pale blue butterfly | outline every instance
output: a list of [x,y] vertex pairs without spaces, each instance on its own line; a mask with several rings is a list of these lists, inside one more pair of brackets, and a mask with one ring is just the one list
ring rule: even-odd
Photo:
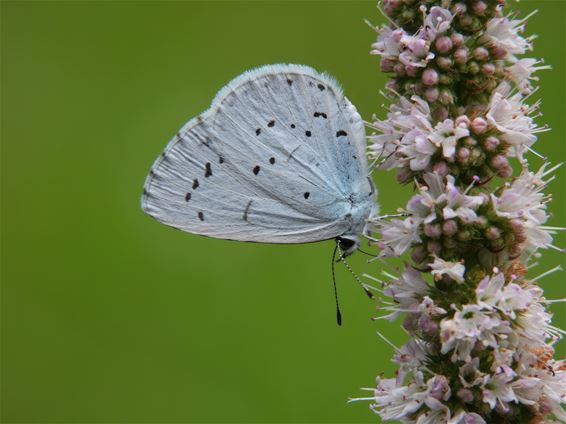
[[335,238],[344,258],[359,248],[359,234],[368,234],[368,222],[377,216],[376,190],[369,176],[364,125],[356,109],[343,94],[341,88],[333,78],[304,65],[278,64],[264,66],[244,73],[230,82],[218,93],[209,109],[183,126],[154,163],[146,180],[141,203],[144,211],[162,223],[190,233],[225,239],[269,243],[304,243]]

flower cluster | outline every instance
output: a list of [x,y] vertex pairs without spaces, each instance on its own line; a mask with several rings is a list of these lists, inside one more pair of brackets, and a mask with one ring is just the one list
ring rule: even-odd
[[[375,28],[379,35],[370,52],[381,57],[380,68],[392,76],[387,88],[392,102],[385,119],[372,119],[369,155],[381,169],[396,169],[399,183],[413,183],[416,191],[396,217],[372,221],[381,258],[411,254],[398,278],[389,274],[390,281],[381,283],[380,293],[393,300],[380,299],[380,319],[393,320],[401,316],[410,341],[396,350],[394,361],[399,367],[395,378],[378,377],[370,407],[385,420],[399,420],[404,423],[527,423],[566,422],[566,361],[555,360],[553,346],[564,332],[553,326],[542,290],[536,284],[538,279],[562,268],[558,267],[535,278],[526,276],[540,248],[562,250],[553,245],[553,235],[561,228],[547,226],[549,195],[544,194],[556,168],[545,163],[537,172],[529,171],[527,159],[539,133],[548,129],[536,124],[539,103],[529,104],[536,80],[533,72],[548,68],[538,59],[518,57],[532,50],[532,38],[523,37],[526,20],[503,14],[503,0],[384,0],[382,10],[391,24]],[[513,175],[514,162],[521,171]]]
[[[388,313],[380,317],[391,320],[402,314],[407,314],[402,326],[411,336],[410,341],[398,350],[394,360],[400,366],[397,378],[385,379],[379,376],[371,406],[383,419],[422,423],[449,423],[528,422],[538,416],[552,414],[558,419],[566,422],[566,413],[561,406],[565,396],[566,362],[552,360],[552,344],[559,339],[560,330],[552,326],[551,317],[544,307],[545,300],[539,287],[524,278],[525,269],[516,263],[504,273],[495,268],[489,275],[477,268],[468,271],[460,264],[436,259],[431,267],[434,278],[427,282],[427,275],[412,267],[407,267],[401,276],[387,284],[384,293],[394,300],[394,304],[380,308]],[[446,285],[443,276],[447,276],[458,284]]]

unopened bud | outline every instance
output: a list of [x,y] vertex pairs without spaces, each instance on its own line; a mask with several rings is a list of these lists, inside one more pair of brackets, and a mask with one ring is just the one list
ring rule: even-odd
[[457,48],[460,47],[464,44],[464,36],[461,34],[457,33],[453,33],[451,36],[451,40],[453,44],[453,46]]
[[513,232],[515,236],[515,240],[519,243],[522,243],[526,241],[526,236],[525,227],[523,221],[519,219],[516,218],[509,221],[509,225]]
[[470,389],[466,388],[462,388],[457,391],[457,395],[463,402],[468,403],[472,403],[474,399],[474,397],[473,393]]
[[453,47],[453,44],[451,38],[447,36],[441,36],[436,40],[435,45],[439,53],[443,54],[447,53],[451,51]]
[[479,117],[477,117],[472,121],[471,126],[472,131],[476,134],[481,134],[485,132],[488,126],[487,122],[483,118]]
[[468,58],[468,50],[464,48],[458,48],[454,53],[454,60],[455,62],[460,64],[464,64],[467,62]]
[[448,220],[443,223],[442,227],[443,233],[447,236],[451,236],[457,233],[458,227],[457,222],[453,220]]
[[511,166],[507,166],[500,169],[499,168],[498,175],[502,178],[510,178],[513,174],[513,170]]
[[421,79],[423,83],[424,84],[430,86],[435,85],[438,83],[439,77],[438,73],[433,69],[429,68],[427,68],[423,73]]
[[395,63],[393,60],[386,58],[382,58],[380,61],[380,67],[383,72],[392,72],[394,69]]
[[434,255],[440,255],[440,254],[442,250],[442,246],[438,241],[434,240],[429,240],[427,243],[427,249],[429,252],[430,253]]
[[449,168],[447,163],[443,161],[439,161],[441,162],[436,162],[433,167],[433,172],[437,173],[438,175],[442,177],[446,176],[449,172]]
[[481,69],[483,74],[489,76],[494,74],[496,69],[494,64],[490,63],[486,63],[484,64],[483,64]]
[[487,8],[487,4],[482,1],[478,1],[472,4],[472,10],[476,15],[483,16]]
[[443,70],[450,70],[453,64],[452,60],[448,57],[444,56],[438,56],[436,60],[438,67]]
[[507,158],[502,154],[498,154],[494,156],[493,156],[490,162],[491,165],[494,169],[499,170],[509,166],[509,163]]
[[492,226],[488,228],[487,229],[485,232],[486,237],[490,240],[496,240],[501,238],[501,231],[499,228]]
[[466,241],[470,240],[472,235],[470,231],[466,230],[460,230],[456,235],[456,236],[459,241]]
[[427,101],[432,103],[433,102],[437,100],[439,96],[439,92],[438,88],[434,87],[430,87],[425,90],[425,97]]
[[458,149],[457,154],[458,161],[463,164],[466,163],[470,155],[470,151],[468,148],[462,147]]
[[402,63],[398,62],[394,65],[393,69],[396,75],[400,77],[405,75],[405,67]]
[[427,251],[425,249],[422,245],[418,245],[412,250],[411,255],[412,260],[416,263],[419,264],[424,261],[428,255]]
[[446,89],[442,89],[439,96],[439,100],[442,104],[447,105],[453,104],[454,98],[450,90]]
[[401,168],[397,171],[396,178],[399,183],[405,183],[412,180],[413,176],[412,173],[409,168]]
[[486,61],[489,57],[489,52],[486,48],[482,47],[478,47],[473,51],[473,55],[476,60],[482,61]]
[[428,237],[435,239],[437,239],[442,235],[442,231],[440,225],[438,224],[425,224],[424,227],[424,234]]
[[495,151],[499,145],[500,143],[499,139],[493,136],[490,136],[485,139],[484,144],[484,148],[488,151]]
[[479,73],[480,69],[479,65],[476,61],[472,61],[468,63],[468,67],[467,70],[470,74],[474,75],[478,73]]

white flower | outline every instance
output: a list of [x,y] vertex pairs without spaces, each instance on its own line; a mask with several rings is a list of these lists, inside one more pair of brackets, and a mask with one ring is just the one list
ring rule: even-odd
[[491,408],[494,409],[497,403],[504,411],[508,410],[507,402],[519,402],[510,384],[512,378],[504,373],[493,375],[486,375],[483,382],[482,391],[483,402],[488,403]]
[[397,257],[402,255],[413,244],[421,243],[419,228],[420,228],[421,220],[410,217],[404,220],[394,219],[390,221],[385,221],[379,224],[381,228],[381,233],[382,237],[378,245],[381,248],[380,257]]
[[448,424],[486,424],[485,420],[479,415],[475,413],[470,413],[462,411],[448,421]]
[[485,309],[494,309],[500,300],[501,298],[501,290],[505,282],[505,277],[503,273],[498,273],[491,277],[487,276],[481,280],[476,289],[476,296],[478,305]]
[[437,151],[437,147],[432,144],[428,139],[426,133],[418,129],[415,129],[410,131],[402,138],[398,152],[404,156],[409,162],[409,168],[413,171],[422,171],[429,165],[432,155]]
[[430,266],[432,271],[431,272],[436,280],[440,280],[443,275],[447,275],[458,283],[465,282],[463,277],[466,269],[462,263],[458,262],[452,262],[446,261],[438,257],[435,257],[434,262]]
[[[448,380],[444,375],[434,375],[425,382],[423,373],[416,370],[409,384],[404,385],[395,379],[377,379],[377,388],[374,393],[376,402],[370,407],[385,421],[390,420],[400,420],[404,422],[429,423],[447,422],[446,418],[450,416],[448,409],[442,402],[447,400],[452,396]],[[426,406],[425,410],[413,422],[411,418],[420,408]],[[445,421],[438,421],[441,417]]]
[[458,360],[471,361],[471,352],[477,342],[481,342],[484,347],[497,347],[499,337],[510,332],[509,323],[500,319],[497,314],[483,310],[477,305],[469,304],[463,306],[461,310],[456,309],[454,316],[450,319],[445,319],[441,321],[440,328],[440,337],[442,345],[441,352],[445,354],[452,350],[454,351],[451,359],[454,361]]
[[412,267],[406,265],[404,272],[398,279],[391,282],[383,291],[384,294],[393,298],[397,302],[398,302],[401,309],[408,309],[420,303],[425,296],[429,294],[430,290],[430,287],[426,281],[422,278],[421,273]]
[[429,39],[432,41],[439,35],[444,33],[450,28],[453,17],[452,13],[448,10],[437,6],[431,8],[424,21],[425,30]]
[[523,54],[532,47],[529,39],[524,38],[518,34],[524,31],[525,22],[528,17],[521,20],[509,19],[506,17],[497,17],[488,21],[485,31],[479,40],[492,46],[504,49],[507,53],[507,60],[515,60],[515,54]]
[[402,37],[407,33],[402,29],[393,29],[388,26],[384,26],[379,29],[379,33],[377,41],[372,46],[373,50],[369,53],[376,55],[380,55],[386,58],[393,59],[397,59],[398,56],[402,49],[401,42]]
[[546,163],[536,173],[526,170],[508,186],[504,190],[498,197],[491,193],[491,198],[496,214],[501,217],[520,223],[518,230],[524,238],[523,250],[529,255],[540,248],[552,247],[553,235],[557,228],[543,226],[549,218],[546,211],[548,199],[542,192],[552,178],[545,180],[546,176],[554,171],[557,167],[546,170]]
[[540,70],[551,69],[550,65],[537,66],[544,62],[531,58],[524,58],[517,61],[506,69],[509,79],[515,83],[524,94],[532,93],[532,86],[531,81],[538,81],[539,77],[532,76],[533,73]]
[[546,128],[539,128],[531,116],[538,109],[538,103],[531,107],[523,103],[523,98],[520,92],[511,95],[511,87],[507,83],[503,83],[492,93],[486,114],[487,122],[502,133],[499,138],[511,146],[509,150],[509,155],[521,158],[525,150],[533,144],[538,138],[535,134],[547,130]]
[[432,128],[429,104],[417,96],[413,96],[410,100],[404,97],[400,97],[398,102],[391,105],[386,119],[382,121],[375,119],[369,127],[381,133],[369,136],[369,157],[374,158],[382,158],[386,161],[381,165],[385,169],[397,167],[409,166],[409,162],[414,159],[413,166],[419,167],[421,163],[428,163],[433,153],[426,145],[414,146],[415,141],[427,136]]
[[434,128],[432,132],[428,135],[428,139],[438,148],[442,147],[443,156],[446,158],[452,158],[454,157],[456,145],[458,140],[469,135],[469,129],[456,125],[451,119],[447,119],[442,122],[439,122]]

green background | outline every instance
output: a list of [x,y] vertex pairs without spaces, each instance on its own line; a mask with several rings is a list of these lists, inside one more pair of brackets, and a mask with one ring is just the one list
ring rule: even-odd
[[[185,121],[207,108],[214,95],[227,81],[245,70],[266,63],[291,62],[308,64],[335,75],[363,116],[384,115],[380,91],[386,79],[378,70],[378,59],[367,54],[376,35],[363,22],[363,18],[381,22],[374,1],[308,2],[86,2],[1,2],[2,233],[2,422],[377,422],[365,403],[346,405],[347,397],[365,395],[358,387],[371,387],[378,372],[393,373],[392,349],[375,335],[378,329],[400,345],[405,338],[398,323],[370,322],[376,310],[341,266],[337,272],[345,324],[340,329],[335,324],[330,272],[332,242],[291,246],[237,243],[192,236],[161,225],[140,212],[139,199],[146,172],[165,144]],[[540,34],[534,53],[555,68],[541,74],[544,121],[555,129],[542,135],[536,149],[556,162],[565,160],[565,4],[561,1],[523,1],[515,6],[526,12],[538,7],[541,12],[529,21],[528,32]],[[392,212],[407,201],[411,190],[399,188],[391,172],[376,175],[383,212]],[[565,174],[561,169],[558,181],[552,184],[554,225],[565,225]],[[555,274],[542,282],[549,298],[565,297],[564,274]],[[358,253],[351,261],[356,271],[378,274],[383,267]],[[565,260],[563,256],[550,251],[536,274]],[[556,324],[564,325],[564,304],[555,304]],[[562,234],[556,244],[566,245]]]

